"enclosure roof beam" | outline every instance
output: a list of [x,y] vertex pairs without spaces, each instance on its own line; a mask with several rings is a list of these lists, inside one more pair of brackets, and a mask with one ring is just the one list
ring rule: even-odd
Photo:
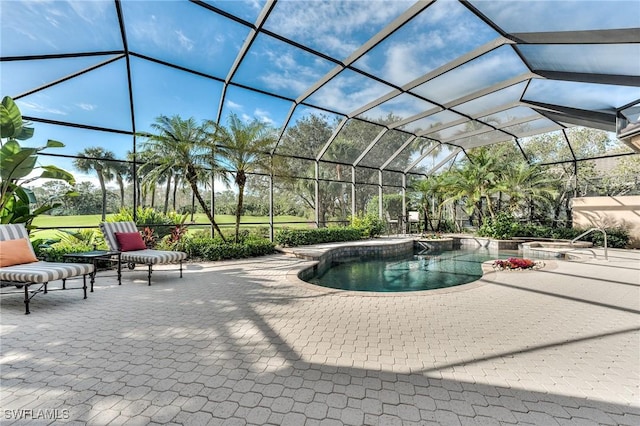
[[426,1],[419,1],[414,4],[394,20],[357,49],[339,65],[335,67],[317,81],[296,99],[296,103],[300,103],[309,97],[343,70],[351,65],[384,40],[409,21],[419,14],[436,0],[428,0]]
[[415,135],[411,135],[388,159],[380,166],[380,170],[384,170],[403,150],[417,138]]
[[[499,47],[514,42],[504,37],[499,37],[482,46],[445,64],[406,84],[401,87],[400,91],[394,90],[384,95],[349,114],[351,116],[359,115],[385,102],[401,93],[405,93],[418,86],[479,57],[494,50]],[[402,124],[393,123],[390,128],[397,127]],[[413,94],[411,95],[421,98],[420,96]],[[424,100],[431,102],[427,99]]]
[[348,117],[345,117],[338,125],[328,140],[322,148],[316,157],[316,160],[320,160],[324,155],[328,149],[331,144],[345,125],[349,119]]
[[467,102],[498,91],[528,80],[538,77],[538,75],[532,72],[527,72],[506,80],[495,84],[462,97],[455,99],[444,104],[445,108],[449,109]]
[[117,56],[106,60],[99,63],[86,68],[77,72],[72,73],[68,75],[38,87],[14,96],[13,99],[16,100],[30,95],[64,82],[73,78],[84,74],[119,60],[126,57],[126,55],[122,53]]
[[429,176],[439,169],[450,160],[456,156],[462,151],[463,151],[462,148],[458,148],[453,151],[450,154],[437,164],[430,170],[425,175]]
[[640,38],[640,28],[624,28],[620,29],[587,30],[567,31],[532,32],[514,33],[508,34],[512,37],[520,44],[618,44],[637,43]]
[[616,112],[612,111],[611,113],[573,108],[569,107],[533,101],[527,100],[523,100],[522,102],[529,105],[538,111],[543,110],[554,112],[563,116],[573,117],[583,119],[587,119],[606,124],[611,124],[615,126],[616,120]]
[[389,129],[383,128],[378,134],[372,141],[363,151],[355,161],[354,160],[353,166],[357,166],[373,147],[384,135],[388,130]]
[[542,70],[533,70],[536,74],[547,79],[567,81],[600,84],[604,84],[636,87],[640,86],[640,76],[634,75],[601,74],[591,73],[570,72]]
[[228,73],[224,81],[223,87],[219,102],[216,118],[216,123],[220,122],[223,107],[228,86],[239,67],[258,35],[260,30],[263,26],[276,3],[276,0],[267,0],[256,21],[255,26],[251,28]]
[[405,169],[404,168],[403,173],[407,173],[411,170],[426,157],[437,148],[443,146],[439,143],[438,143],[426,151],[421,155],[409,166]]

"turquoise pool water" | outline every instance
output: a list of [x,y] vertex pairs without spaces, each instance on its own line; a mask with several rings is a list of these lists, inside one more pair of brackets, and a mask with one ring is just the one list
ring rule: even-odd
[[479,279],[482,275],[481,265],[484,261],[513,256],[513,252],[490,253],[485,249],[458,250],[427,254],[411,254],[403,258],[381,259],[363,259],[355,258],[335,263],[330,267],[316,276],[311,277],[308,281],[321,286],[338,289],[357,291],[392,292],[400,292],[446,288],[471,282]]

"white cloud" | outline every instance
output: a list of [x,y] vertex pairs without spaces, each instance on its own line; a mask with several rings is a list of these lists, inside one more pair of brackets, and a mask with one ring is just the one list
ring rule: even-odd
[[457,2],[447,1],[439,1],[425,9],[421,13],[357,62],[356,66],[399,85],[405,84],[448,62],[497,36],[494,32]]
[[367,2],[337,0],[324,2],[313,2],[311,8],[308,2],[279,2],[268,20],[267,27],[281,34],[334,55],[345,57],[352,53],[355,48],[365,41],[409,7],[413,3],[409,1],[377,2],[373,1]]
[[273,126],[275,124],[274,120],[269,117],[269,112],[265,110],[259,108],[255,108],[254,115],[258,120]]
[[389,86],[383,85],[372,80],[363,77],[357,74],[350,74],[344,72],[335,77],[321,88],[309,98],[309,103],[335,110],[344,113],[348,113],[387,93],[391,90]]
[[55,18],[51,16],[47,16],[45,19],[55,28],[57,28],[59,27],[59,23]]
[[113,6],[108,3],[110,2],[94,1],[71,1],[67,3],[79,18],[91,24],[96,24],[107,15]]
[[19,100],[18,103],[24,115],[29,115],[29,112],[38,113],[46,113],[58,115],[67,115],[67,112],[56,108],[53,108],[33,102],[23,101],[25,100]]
[[238,110],[242,110],[243,108],[244,107],[240,104],[239,104],[227,99],[226,102],[225,100],[227,106],[232,109]]
[[275,92],[280,93],[284,92],[293,94],[294,97],[303,92],[311,85],[321,77],[327,68],[327,63],[318,58],[306,56],[300,52],[295,52],[278,47],[274,48],[266,48],[254,53],[256,56],[256,60],[271,65],[265,67],[258,78],[267,87]]
[[182,30],[176,30],[175,33],[177,34],[180,45],[185,49],[189,51],[193,50],[194,45],[194,41],[183,34]]
[[92,111],[96,109],[97,109],[97,105],[85,103],[79,103],[81,104],[76,104],[78,107],[86,111]]

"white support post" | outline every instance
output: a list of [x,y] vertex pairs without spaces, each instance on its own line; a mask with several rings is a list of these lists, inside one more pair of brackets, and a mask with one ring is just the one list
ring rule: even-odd
[[273,192],[274,188],[273,160],[273,156],[270,156],[270,163],[269,186],[269,213],[270,241],[274,242],[274,196]]
[[384,207],[383,202],[383,174],[382,170],[378,170],[378,184],[379,188],[378,189],[379,201],[378,203],[379,217],[382,221],[383,215],[383,211]]
[[315,220],[316,228],[319,228],[320,221],[319,200],[320,191],[319,184],[319,162],[317,159],[315,162]]
[[356,216],[357,212],[356,211],[356,167],[352,165],[352,175],[351,192],[352,200],[351,198],[351,202],[352,212],[351,213],[352,217]]
[[403,173],[402,176],[402,230],[403,234],[406,234],[406,221],[407,213],[406,192],[406,184],[407,186],[406,177],[406,173]]

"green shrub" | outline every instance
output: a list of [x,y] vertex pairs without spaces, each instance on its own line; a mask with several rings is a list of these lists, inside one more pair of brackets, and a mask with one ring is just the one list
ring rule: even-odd
[[60,238],[56,239],[35,239],[31,241],[37,257],[42,260],[53,262],[73,261],[73,259],[69,260],[64,258],[65,254],[91,251],[95,249],[106,250],[107,246],[100,232],[92,229],[82,229],[84,230],[72,231],[63,230]]
[[[521,237],[543,238],[563,240],[571,240],[577,237],[588,229],[582,228],[553,228],[546,226],[526,224],[520,224],[515,235]],[[607,235],[607,239],[608,247],[615,248],[624,248],[628,245],[630,238],[629,231],[619,226],[614,228],[604,228]],[[604,246],[604,238],[602,233],[595,231],[583,237],[579,240],[592,242],[596,246]]]
[[[184,223],[187,215],[182,215],[172,212],[165,214],[150,207],[144,208],[139,206],[136,211],[136,218],[135,222],[138,227],[149,227],[153,229],[155,238],[159,240],[172,233],[173,228],[177,225]],[[125,207],[106,221],[112,222],[133,221],[133,209]]]
[[293,247],[297,246],[333,242],[359,240],[363,238],[363,229],[352,226],[348,227],[323,228],[315,229],[292,229],[286,228],[278,230],[274,237],[275,243],[284,247]]
[[186,252],[189,258],[195,260],[206,260],[211,261],[252,257],[265,255],[273,253],[275,245],[269,240],[254,238],[248,238],[242,243],[223,242],[221,239],[204,236],[198,236],[194,237],[186,236],[174,244],[174,249]]
[[365,238],[373,238],[379,236],[384,232],[385,226],[385,222],[383,221],[375,214],[369,213],[363,216],[353,216],[351,223],[353,228],[357,228],[361,230],[362,236]]
[[509,239],[518,234],[519,229],[519,225],[515,218],[506,212],[501,212],[494,218],[486,218],[478,231],[478,236],[500,239]]
[[[628,230],[620,227],[614,228],[604,228],[607,235],[607,246],[613,248],[624,248],[628,245],[630,238]],[[581,241],[590,241],[596,246],[604,247],[604,237],[602,233],[597,231],[595,231],[581,238]],[[574,228],[572,230],[574,235],[569,238],[573,239],[587,230],[587,229]]]
[[50,262],[57,262],[72,261],[74,259],[68,260],[64,258],[64,254],[93,251],[93,245],[82,242],[75,243],[63,242],[59,242],[49,245],[34,245],[34,250],[39,259]]

